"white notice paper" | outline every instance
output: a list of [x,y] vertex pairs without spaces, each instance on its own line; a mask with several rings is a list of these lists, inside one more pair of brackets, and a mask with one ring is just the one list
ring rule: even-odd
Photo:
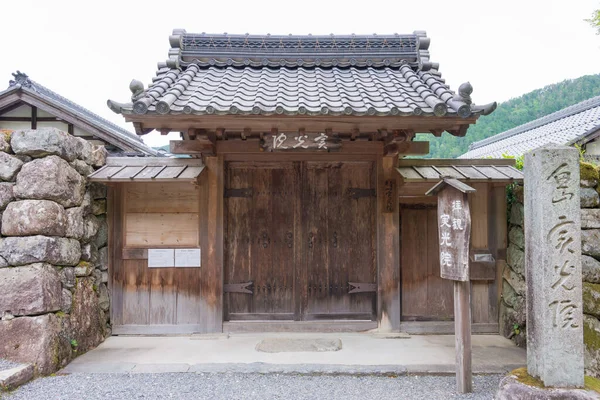
[[174,267],[174,249],[148,249],[148,267],[152,268],[157,267]]
[[201,250],[196,248],[197,249],[175,249],[175,267],[201,267]]

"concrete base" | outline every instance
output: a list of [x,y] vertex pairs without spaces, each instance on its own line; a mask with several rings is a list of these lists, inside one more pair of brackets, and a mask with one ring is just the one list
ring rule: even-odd
[[537,386],[533,386],[522,382],[514,374],[510,374],[500,382],[498,391],[495,398],[497,400],[576,400],[596,400],[600,399],[600,394],[595,391],[583,389],[551,388],[545,388]]
[[34,373],[34,369],[33,365],[29,364],[23,364],[16,367],[9,369],[0,371],[0,390],[12,390],[30,381],[33,377]]
[[[401,340],[384,339],[372,334],[362,333],[314,334],[313,333],[274,333],[270,334],[230,334],[229,338],[217,336],[212,339],[199,340],[193,337],[111,337],[95,349],[77,358],[62,371],[66,373],[123,372],[153,371],[158,372],[229,372],[267,373],[271,372],[348,374],[358,374],[362,371],[367,374],[455,374],[455,352],[453,335],[414,336]],[[525,349],[518,348],[510,341],[497,335],[474,335],[472,339],[473,351],[473,372],[478,373],[506,373],[526,363]],[[303,352],[267,353],[255,351],[256,344],[267,338],[306,339],[340,339],[343,344],[342,350],[327,352]]]
[[256,346],[256,351],[270,353],[295,352],[317,352],[338,351],[342,349],[342,341],[338,338],[327,339],[317,338],[267,338],[260,341]]

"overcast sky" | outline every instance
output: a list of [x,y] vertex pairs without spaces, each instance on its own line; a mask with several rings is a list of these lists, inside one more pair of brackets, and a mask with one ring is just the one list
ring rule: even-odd
[[[166,60],[169,47],[168,38],[174,28],[182,28],[194,33],[311,34],[370,34],[411,33],[415,30],[426,30],[431,40],[431,61],[440,63],[441,74],[455,91],[462,82],[470,81],[474,88],[473,99],[477,104],[507,100],[545,85],[588,74],[600,73],[600,38],[584,20],[600,5],[600,1],[531,0],[471,1],[453,0],[404,1],[334,1],[320,0],[286,1],[238,0],[154,1],[104,0],[100,1],[32,0],[0,0],[0,89],[7,87],[13,71],[19,70],[28,74],[31,78],[100,115],[133,131],[133,127],[107,108],[105,100],[130,101],[129,83],[134,77],[148,85],[155,72],[157,62]],[[169,139],[153,133],[143,138],[151,146],[167,144]]]

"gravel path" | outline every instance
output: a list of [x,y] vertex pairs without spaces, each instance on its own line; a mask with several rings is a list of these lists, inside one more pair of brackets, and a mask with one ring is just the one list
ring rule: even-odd
[[5,400],[32,399],[40,400],[49,399],[73,400],[114,399],[259,399],[283,399],[288,400],[305,399],[358,400],[375,399],[380,400],[397,399],[493,399],[500,379],[499,375],[476,376],[474,380],[474,394],[461,395],[455,394],[455,378],[450,376],[418,376],[384,377],[265,375],[253,374],[216,374],[170,373],[165,374],[78,374],[41,378],[34,381],[5,396]]
[[13,368],[19,365],[21,365],[4,359],[0,359],[0,371]]

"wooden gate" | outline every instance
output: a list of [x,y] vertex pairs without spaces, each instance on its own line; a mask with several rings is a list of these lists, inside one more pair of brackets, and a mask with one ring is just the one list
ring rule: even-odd
[[243,163],[231,162],[227,167],[225,198],[227,225],[225,240],[225,320],[252,320],[375,319],[376,279],[374,231],[375,221],[375,183],[372,162],[323,163],[319,162],[269,163]]
[[357,319],[368,320],[375,319],[376,265],[374,260],[375,197],[375,185],[372,163],[362,162],[330,163],[307,162],[305,170],[303,206],[304,240],[307,247],[304,252],[303,273],[305,306],[303,310],[303,319]]
[[402,321],[449,321],[453,319],[453,283],[440,277],[439,249],[437,219],[437,210],[436,206],[411,208],[404,206],[401,213],[401,238],[402,250],[401,254],[402,294]]

